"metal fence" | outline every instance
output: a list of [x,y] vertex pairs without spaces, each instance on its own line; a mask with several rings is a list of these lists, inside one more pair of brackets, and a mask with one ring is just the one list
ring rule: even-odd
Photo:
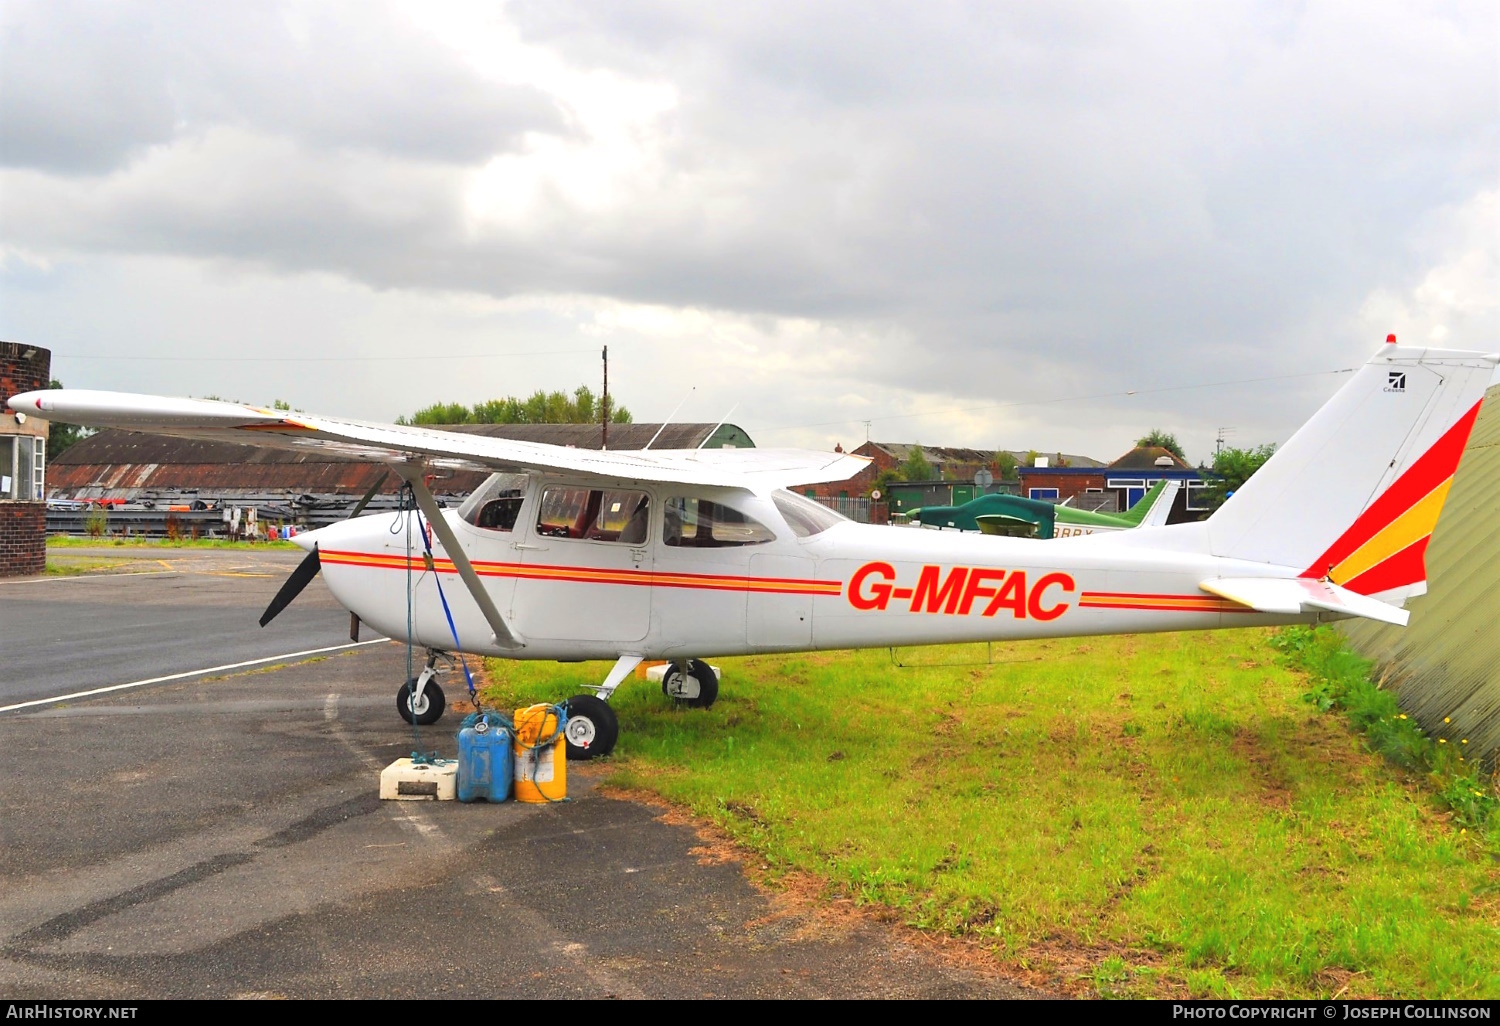
[[[226,511],[238,508],[242,514],[253,508],[260,528],[288,525],[304,529],[320,528],[347,518],[358,503],[359,497],[335,495],[201,497],[197,494],[162,492],[125,505],[99,506],[80,501],[50,500],[46,516],[47,534],[82,537],[223,538],[231,535],[231,525],[225,520]],[[373,497],[363,511],[368,514],[399,508],[398,495],[380,495]],[[437,496],[438,505],[451,506],[460,503],[462,496]]]
[[815,501],[832,509],[851,520],[860,523],[870,523],[872,502],[868,497],[815,497]]

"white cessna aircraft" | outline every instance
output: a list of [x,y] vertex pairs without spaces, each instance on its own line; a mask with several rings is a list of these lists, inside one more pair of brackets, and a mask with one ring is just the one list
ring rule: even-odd
[[[1386,345],[1208,521],[1046,541],[855,524],[786,487],[848,478],[866,464],[858,457],[795,450],[589,451],[405,426],[384,426],[220,402],[77,390],[36,391],[11,398],[11,409],[64,422],[291,449],[319,448],[388,465],[410,485],[418,511],[362,516],[297,537],[310,554],[266,612],[265,624],[321,569],[334,597],[361,620],[387,635],[429,648],[428,668],[398,691],[398,707],[408,720],[436,721],[445,703],[435,678],[437,656],[457,651],[516,659],[615,660],[602,684],[567,702],[570,758],[611,752],[619,730],[607,699],[642,660],[669,660],[663,690],[687,705],[712,705],[719,686],[704,656],[1287,624],[1357,616],[1405,625],[1401,602],[1426,590],[1424,552],[1499,355]],[[457,510],[440,510],[423,477],[445,468],[490,469],[494,474]]]

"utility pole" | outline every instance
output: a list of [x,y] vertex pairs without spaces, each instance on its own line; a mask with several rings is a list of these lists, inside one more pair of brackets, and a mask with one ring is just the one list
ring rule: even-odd
[[608,446],[609,403],[608,382],[608,349],[606,344],[603,348],[603,395],[601,401],[601,450],[607,450]]

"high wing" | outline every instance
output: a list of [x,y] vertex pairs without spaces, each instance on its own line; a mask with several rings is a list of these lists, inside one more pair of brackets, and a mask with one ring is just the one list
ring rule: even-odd
[[478,470],[553,470],[637,481],[745,488],[755,491],[844,480],[861,471],[870,461],[864,457],[797,449],[719,449],[628,451],[599,451],[481,436],[413,426],[385,425],[217,401],[86,390],[49,390],[24,393],[8,400],[12,410],[91,428],[117,428],[165,435],[294,450],[318,449],[364,461],[401,464],[418,457],[437,467]]

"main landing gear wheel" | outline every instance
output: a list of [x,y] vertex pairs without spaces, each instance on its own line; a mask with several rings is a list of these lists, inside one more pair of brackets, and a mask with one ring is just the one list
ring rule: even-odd
[[414,678],[407,681],[398,691],[396,702],[399,714],[407,723],[425,726],[435,723],[442,715],[446,706],[444,693],[435,680],[430,680],[414,704],[412,698],[418,678]]
[[569,761],[585,760],[610,755],[616,743],[619,729],[616,714],[606,702],[595,696],[586,694],[572,697],[565,704],[567,720],[564,730],[566,745],[566,756]]
[[707,708],[712,706],[718,696],[718,679],[711,667],[704,660],[694,659],[688,663],[687,673],[676,663],[669,664],[661,680],[663,694],[683,705],[699,708]]

